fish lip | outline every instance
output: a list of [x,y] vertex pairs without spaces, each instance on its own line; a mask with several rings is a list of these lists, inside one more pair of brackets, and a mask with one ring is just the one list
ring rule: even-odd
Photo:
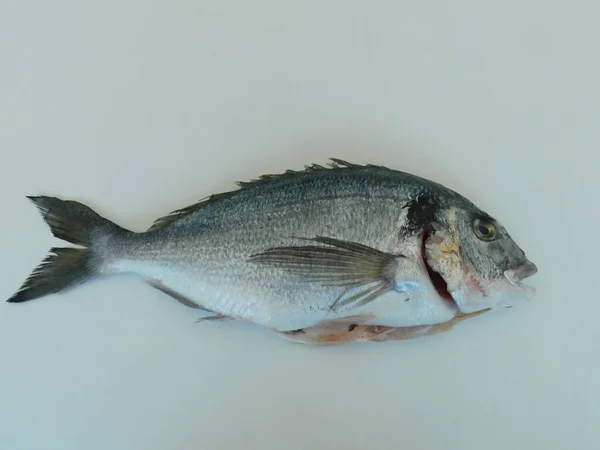
[[[485,290],[479,289],[480,292],[471,291],[468,287],[461,292],[452,292],[456,294],[455,300],[461,311],[465,313],[470,313],[481,310],[483,306],[492,309],[504,309],[512,307],[521,302],[530,300],[536,294],[536,289],[521,282],[521,280],[536,273],[538,268],[532,263],[528,262],[511,271],[486,282]],[[474,278],[473,281],[478,282]]]
[[534,275],[539,271],[537,267],[532,261],[527,261],[516,268],[504,271],[504,276],[508,282],[512,285],[524,288],[529,286],[524,285],[521,281]]

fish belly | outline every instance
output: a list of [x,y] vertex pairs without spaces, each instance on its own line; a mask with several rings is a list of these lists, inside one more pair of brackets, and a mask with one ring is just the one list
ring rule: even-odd
[[[240,273],[233,277],[208,276],[199,268],[174,268],[165,263],[143,263],[121,261],[118,267],[123,271],[134,272],[148,279],[155,280],[205,309],[237,319],[256,323],[280,331],[295,330],[314,326],[320,323],[353,317],[353,322],[362,325],[378,325],[394,327],[404,327],[442,323],[452,319],[457,313],[456,305],[433,294],[427,286],[416,285],[408,291],[404,288],[388,292],[365,305],[357,306],[350,304],[335,310],[331,308],[338,296],[343,292],[343,288],[335,286],[326,286],[316,283],[305,283],[269,276],[261,269],[252,276],[250,267],[244,274]],[[264,282],[256,282],[257,277]],[[273,283],[265,280],[278,280]]]

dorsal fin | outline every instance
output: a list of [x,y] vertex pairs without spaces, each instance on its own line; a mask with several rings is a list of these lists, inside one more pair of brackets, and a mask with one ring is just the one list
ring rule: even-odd
[[299,174],[322,171],[344,170],[352,168],[369,167],[372,165],[363,166],[355,164],[336,158],[331,158],[328,167],[317,164],[306,165],[304,169],[298,171],[289,169],[281,174],[265,174],[256,179],[248,181],[241,181],[235,182],[241,189],[211,195],[195,204],[174,211],[157,219],[147,231],[152,231],[161,229],[176,221],[193,213],[207,205],[221,199],[226,198],[246,189],[276,180],[291,178]]
[[329,163],[329,167],[324,166],[314,163],[309,165],[305,165],[304,169],[298,171],[290,169],[281,174],[266,174],[259,177],[260,178],[247,181],[237,181],[236,184],[241,188],[245,188],[261,184],[278,179],[282,179],[289,178],[302,173],[332,170],[337,169],[344,169],[356,167],[364,167],[335,158],[330,158],[331,163]]

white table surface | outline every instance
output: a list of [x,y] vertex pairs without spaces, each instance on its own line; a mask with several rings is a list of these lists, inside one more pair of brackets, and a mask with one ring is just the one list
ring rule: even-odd
[[417,2],[413,1],[175,1],[105,0],[93,2],[58,0],[51,2],[3,2],[0,7],[0,295],[8,299],[56,241],[25,196],[43,194],[81,200],[122,225],[141,232],[158,216],[214,193],[233,188],[233,182],[337,157],[360,163],[377,163],[429,177],[461,192],[501,220],[540,270],[530,283],[538,289],[535,299],[520,307],[466,322],[451,333],[417,341],[315,348],[290,344],[264,329],[232,323],[195,325],[196,314],[134,278],[112,278],[24,305],[0,303],[0,448],[8,450],[352,449],[471,450],[600,449],[600,299],[598,295],[599,102],[598,3],[590,1]]

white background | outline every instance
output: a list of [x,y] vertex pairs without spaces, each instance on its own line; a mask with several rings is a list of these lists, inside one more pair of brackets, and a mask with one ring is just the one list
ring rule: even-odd
[[158,216],[234,186],[233,182],[337,157],[360,163],[377,163],[429,177],[461,192],[501,220],[540,270],[530,283],[538,289],[535,299],[524,306],[465,322],[451,333],[416,341],[314,348],[290,344],[264,329],[232,323],[195,325],[197,314],[133,278],[104,279],[62,295],[20,305],[0,303],[0,448],[4,450],[305,449],[591,449],[600,447],[600,299],[598,295],[598,123],[600,116],[598,3],[590,1],[307,1],[47,1],[0,2],[0,296],[7,299],[56,242],[25,195],[46,194],[83,201],[123,226],[141,232]]

